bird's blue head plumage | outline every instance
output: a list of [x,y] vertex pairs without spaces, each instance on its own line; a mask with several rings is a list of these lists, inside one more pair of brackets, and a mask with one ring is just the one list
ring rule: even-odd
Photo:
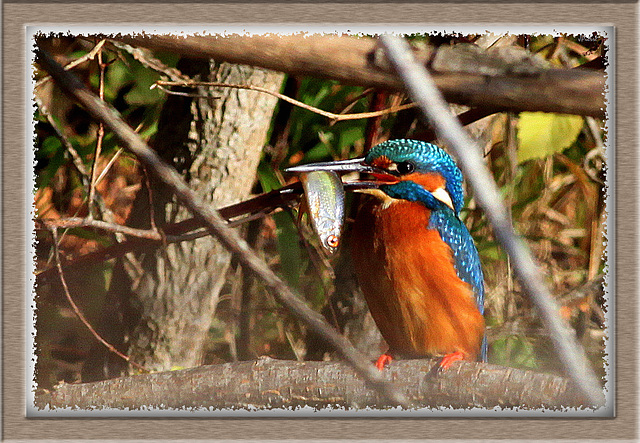
[[[376,159],[385,158],[391,162],[400,174],[407,173],[437,173],[445,179],[445,188],[451,199],[454,211],[458,215],[464,203],[464,193],[462,185],[462,173],[450,155],[436,145],[418,140],[398,139],[387,141],[377,145],[370,150],[365,159],[365,164],[374,164]],[[412,193],[411,186],[402,185],[394,187],[394,197],[403,197],[403,193]]]

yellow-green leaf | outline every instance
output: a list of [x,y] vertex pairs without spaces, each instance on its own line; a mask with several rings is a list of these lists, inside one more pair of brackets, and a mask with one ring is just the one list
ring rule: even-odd
[[576,140],[583,126],[583,117],[575,115],[559,114],[536,112],[524,112],[520,114],[518,125],[518,161],[521,163],[527,160],[537,158],[544,158],[558,152],[560,152],[572,145]]

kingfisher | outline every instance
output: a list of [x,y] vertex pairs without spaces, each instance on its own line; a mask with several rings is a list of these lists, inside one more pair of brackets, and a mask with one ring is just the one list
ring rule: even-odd
[[398,139],[386,141],[373,147],[364,157],[347,160],[310,164],[289,168],[289,172],[325,171],[366,173],[371,176],[367,188],[359,191],[368,194],[361,203],[353,226],[351,244],[355,273],[373,318],[388,346],[388,350],[376,361],[376,367],[381,370],[395,358],[442,357],[439,368],[446,369],[457,360],[486,360],[487,348],[484,317],[484,279],[478,252],[471,235],[459,215],[464,203],[463,175],[451,156],[435,144],[415,140]]

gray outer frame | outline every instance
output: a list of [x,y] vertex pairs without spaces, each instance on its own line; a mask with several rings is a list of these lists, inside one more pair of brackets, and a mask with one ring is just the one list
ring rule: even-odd
[[[634,438],[637,432],[636,318],[633,303],[637,285],[635,265],[637,261],[636,194],[622,187],[610,201],[634,216],[609,219],[609,231],[618,228],[613,243],[627,247],[609,248],[613,271],[609,289],[616,283],[610,303],[616,310],[616,324],[621,326],[616,336],[616,348],[627,350],[614,367],[617,380],[617,418],[613,420],[593,419],[587,421],[561,418],[504,420],[486,419],[479,421],[461,418],[424,420],[419,418],[337,419],[335,413],[324,419],[188,419],[131,419],[126,421],[97,419],[72,420],[64,419],[46,420],[24,419],[25,356],[30,352],[25,347],[25,322],[30,316],[25,312],[28,277],[25,268],[29,259],[28,234],[25,207],[29,204],[25,177],[30,166],[25,163],[30,122],[26,121],[25,94],[11,93],[21,88],[25,91],[29,73],[25,72],[26,62],[24,24],[29,23],[112,23],[138,17],[150,21],[177,23],[195,15],[200,23],[248,22],[266,24],[270,21],[298,23],[293,29],[305,29],[301,23],[318,23],[329,17],[360,17],[370,23],[402,22],[434,24],[428,28],[442,27],[441,23],[485,23],[490,26],[500,21],[506,25],[526,18],[528,23],[545,23],[550,17],[556,23],[565,24],[595,21],[616,25],[616,44],[610,58],[617,61],[616,97],[637,97],[637,54],[634,47],[637,35],[637,4],[592,4],[570,3],[558,5],[549,3],[508,5],[468,4],[462,6],[430,4],[373,4],[368,6],[343,4],[271,4],[268,9],[240,4],[212,5],[142,4],[94,5],[41,3],[34,5],[6,3],[4,7],[4,104],[3,108],[5,141],[12,141],[3,151],[3,269],[3,277],[20,275],[16,282],[5,279],[3,314],[4,360],[3,437],[12,439],[61,438],[67,439],[112,438],[190,439],[199,438],[309,439],[314,438],[426,438],[430,437],[485,438],[540,438],[601,439]],[[616,127],[620,149],[615,158],[625,162],[609,165],[610,183],[637,183],[636,172],[637,150],[636,107],[632,100],[618,103],[610,96],[610,108],[617,111]],[[26,251],[20,261],[14,251]],[[614,302],[615,292],[626,295]],[[616,146],[613,136],[608,145]]]

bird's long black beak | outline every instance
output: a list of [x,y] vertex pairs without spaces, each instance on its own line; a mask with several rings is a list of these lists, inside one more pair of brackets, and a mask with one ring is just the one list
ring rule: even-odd
[[[293,167],[285,169],[285,172],[292,173],[301,173],[317,171],[331,171],[337,173],[343,173],[356,172],[372,174],[380,172],[377,168],[367,165],[364,157],[351,159],[327,162],[312,163]],[[377,188],[381,183],[374,180],[356,180],[354,181],[348,181],[343,183],[345,189],[355,191],[365,189]]]
[[313,163],[291,167],[286,169],[285,172],[292,173],[297,173],[317,171],[333,171],[338,173],[357,172],[369,173],[374,172],[374,168],[364,163],[365,159],[364,157],[351,159],[327,162],[323,162]]
[[285,172],[292,173],[302,173],[316,171],[331,171],[337,173],[341,173],[358,172],[373,175],[373,178],[343,182],[345,189],[353,190],[377,188],[383,184],[394,183],[398,182],[397,178],[391,175],[385,170],[366,164],[364,157],[351,159],[327,162],[319,162],[296,166],[285,169]]

